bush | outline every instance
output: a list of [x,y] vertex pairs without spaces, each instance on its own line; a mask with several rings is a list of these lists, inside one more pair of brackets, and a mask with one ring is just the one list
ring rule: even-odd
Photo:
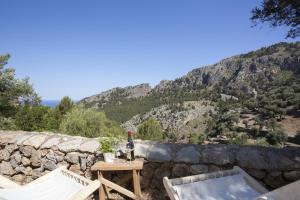
[[248,140],[249,138],[247,134],[243,133],[241,134],[232,134],[237,136],[233,137],[231,137],[229,141],[230,144],[241,145],[246,145],[248,144]]
[[53,109],[49,109],[47,113],[44,116],[43,120],[44,122],[43,121],[44,126],[44,130],[53,131],[57,131],[59,128],[59,126],[61,122],[61,116],[59,112],[57,111],[59,110]]
[[296,144],[300,144],[300,129],[295,136],[294,139]]
[[198,137],[198,144],[202,144],[208,139],[206,134],[200,134]]
[[29,106],[25,106],[21,108],[16,115],[15,123],[17,127],[18,128],[22,130],[29,131],[40,131],[47,130],[47,122],[45,119],[46,114],[52,110],[48,107],[42,106],[33,106],[35,107]]
[[74,135],[78,135],[86,137],[94,137],[115,136],[124,136],[123,130],[117,124],[110,120],[106,118],[106,115],[102,112],[97,111],[92,109],[75,108],[68,112],[65,116],[62,121],[60,125],[60,131],[67,134]]
[[158,121],[153,118],[149,118],[149,119],[141,124],[138,128],[137,134],[137,138],[145,140],[159,140],[163,139],[163,132],[161,127]]
[[259,146],[269,146],[269,144],[266,140],[266,138],[257,138],[256,141],[256,145]]
[[74,107],[74,103],[73,102],[69,97],[65,96],[66,97],[63,97],[59,104],[56,107],[56,108],[62,116],[66,114],[68,112]]
[[106,138],[102,138],[99,140],[100,146],[100,151],[103,153],[114,153],[116,150],[117,146],[119,142],[117,138],[112,137],[108,137]]
[[13,119],[11,118],[0,117],[0,130],[16,130],[17,128]]
[[275,130],[270,132],[266,135],[266,139],[269,144],[274,145],[284,145],[288,138],[288,137],[283,131],[279,129],[280,130]]

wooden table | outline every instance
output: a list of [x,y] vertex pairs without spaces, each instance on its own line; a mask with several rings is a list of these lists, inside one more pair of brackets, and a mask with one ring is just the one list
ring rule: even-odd
[[[140,177],[140,171],[142,170],[143,166],[144,159],[137,159],[133,161],[127,161],[119,159],[118,159],[113,162],[114,163],[109,163],[102,161],[95,163],[91,168],[92,171],[97,171],[98,175],[98,178],[101,184],[101,186],[99,189],[99,200],[104,200],[107,196],[109,199],[109,191],[111,190],[115,190],[133,199],[141,199]],[[101,173],[105,171],[132,171],[132,177],[131,174],[127,176],[122,179],[117,183],[114,183],[108,180],[103,177],[103,173]],[[133,179],[133,183],[134,193],[120,186],[120,185],[131,179]]]

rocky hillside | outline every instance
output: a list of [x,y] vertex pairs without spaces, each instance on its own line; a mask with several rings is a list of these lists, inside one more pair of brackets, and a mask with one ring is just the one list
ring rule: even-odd
[[169,133],[177,133],[176,137],[182,141],[188,142],[186,136],[192,133],[204,132],[205,128],[206,121],[208,118],[208,113],[214,111],[214,106],[211,105],[211,102],[207,101],[185,101],[180,107],[175,110],[169,105],[163,105],[152,109],[148,112],[144,114],[140,114],[136,115],[126,122],[121,125],[125,130],[129,130],[137,132],[138,125],[147,120],[151,117],[157,120],[161,125],[163,130]]
[[[121,99],[130,99],[142,97],[146,96],[151,91],[152,87],[148,84],[138,84],[140,85],[133,86],[123,87],[125,88],[118,87],[102,92],[102,93],[87,97],[81,100],[80,103],[85,105],[89,107],[98,108],[105,106],[108,102],[112,101],[112,99],[120,98]],[[121,104],[122,102],[121,101],[117,102],[117,103]]]
[[[288,93],[292,92],[295,98],[300,94],[299,88],[300,64],[300,42],[294,43],[280,43],[254,51],[224,59],[216,64],[197,68],[182,77],[172,81],[164,80],[152,89],[148,84],[145,84],[123,88],[116,88],[81,100],[80,103],[86,107],[93,107],[105,112],[109,118],[119,122],[126,129],[131,129],[135,130],[139,124],[151,117],[157,119],[160,123],[164,131],[176,132],[182,134],[189,134],[186,132],[198,132],[206,126],[207,113],[214,110],[215,104],[219,99],[228,100],[234,100],[240,102],[239,106],[244,104],[247,99],[255,100],[257,95],[262,95],[269,92],[269,96],[275,95],[278,100],[282,100],[285,95],[284,102],[275,102],[283,108],[295,108],[295,100],[287,99]],[[286,80],[284,87],[281,87],[281,80]],[[205,101],[211,102],[203,107]],[[293,79],[293,83],[288,81]]]
[[268,82],[274,78],[274,76],[284,70],[289,70],[298,74],[300,73],[300,42],[295,43],[280,43],[264,48],[244,54],[227,58],[215,64],[194,69],[186,75],[173,81],[163,81],[153,89],[162,92],[167,90],[177,88],[175,89],[185,88],[190,90],[194,90],[204,85],[205,86],[213,85],[221,83],[225,83],[229,87],[242,89],[243,92],[248,93],[253,93],[255,80],[261,79],[266,82]]
[[193,70],[186,75],[173,81],[164,80],[152,89],[148,84],[144,84],[122,88],[114,88],[96,95],[85,98],[79,102],[89,107],[101,108],[111,101],[120,100],[115,104],[122,104],[122,100],[144,97],[149,94],[154,92],[163,93],[169,92],[171,90],[178,90],[183,89],[196,90],[200,87],[213,85],[222,83],[226,83],[228,88],[238,88],[247,93],[253,93],[255,88],[255,82],[259,79],[268,82],[271,80],[282,71],[287,70],[294,72],[296,74],[300,74],[300,42],[294,43],[280,43],[267,47],[262,48],[258,50],[224,59],[213,65],[206,66],[197,68]]

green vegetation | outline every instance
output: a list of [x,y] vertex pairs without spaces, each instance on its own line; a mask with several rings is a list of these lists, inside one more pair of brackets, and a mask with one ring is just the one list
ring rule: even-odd
[[[259,79],[251,85],[256,89],[257,93],[255,96],[249,97],[242,92],[235,88],[233,92],[223,84],[216,85],[215,89],[216,91],[221,90],[222,92],[226,92],[232,95],[233,93],[240,99],[237,101],[228,101],[217,100],[215,113],[210,113],[211,118],[207,123],[207,127],[206,132],[209,137],[215,137],[219,135],[227,135],[231,132],[230,143],[237,144],[247,144],[248,139],[260,140],[255,144],[265,146],[267,141],[268,145],[280,146],[284,145],[287,140],[287,136],[283,131],[277,122],[284,119],[288,111],[299,109],[300,81],[299,75],[287,70],[273,76],[272,80],[265,82]],[[256,116],[254,126],[249,126],[249,121],[245,119],[241,121],[245,128],[237,128],[235,124],[239,121],[239,112],[251,114]],[[232,133],[241,133],[245,132],[248,134],[236,134],[232,136]],[[263,142],[262,138],[266,138]]]
[[279,129],[271,131],[266,135],[266,140],[269,144],[274,145],[280,145],[278,146],[284,145],[288,138],[287,139],[287,135],[281,130]]
[[234,123],[237,123],[239,118],[239,114],[238,112],[234,110],[236,104],[233,100],[230,104],[230,101],[224,101],[220,100],[216,105],[217,108],[215,113],[210,113],[211,117],[207,122],[207,126],[206,133],[209,137],[215,137],[219,135],[223,135],[229,131],[233,131],[234,127]]
[[28,78],[19,80],[15,76],[15,70],[11,68],[4,68],[9,58],[9,54],[4,56],[0,56],[0,130],[14,130],[37,131],[60,131],[63,133],[74,135],[79,135],[89,137],[93,137],[113,135],[114,136],[123,135],[123,131],[118,124],[106,118],[104,113],[89,109],[82,109],[75,105],[69,97],[64,97],[58,105],[54,109],[40,104],[40,99],[31,86]]
[[255,7],[252,11],[252,15],[251,19],[254,23],[255,26],[259,22],[263,22],[261,23],[269,22],[269,24],[273,27],[282,26],[286,26],[290,28],[290,29],[287,34],[286,38],[295,38],[300,36],[300,24],[299,20],[300,16],[299,9],[299,1],[297,0],[263,0],[260,7]]
[[[183,77],[159,86],[143,97],[135,98],[128,98],[128,94],[125,89],[118,88],[112,91],[109,95],[93,101],[82,100],[79,105],[75,105],[69,97],[64,97],[54,109],[40,105],[40,100],[27,79],[20,80],[15,78],[13,68],[4,68],[10,56],[0,56],[0,129],[36,131],[59,131],[66,134],[90,137],[107,136],[119,136],[125,134],[119,125],[138,114],[143,114],[151,111],[149,118],[138,126],[137,138],[151,140],[164,140],[170,142],[186,142],[198,144],[209,140],[229,139],[229,143],[239,144],[283,146],[287,139],[278,122],[284,120],[287,115],[299,112],[300,104],[300,71],[299,67],[300,43],[280,43],[225,60],[211,67],[196,69]],[[199,120],[199,116],[182,124],[180,120],[185,120],[186,111],[197,108],[196,104],[186,105],[186,101],[201,101],[213,108]],[[164,131],[156,119],[164,116],[164,112],[168,112],[175,116],[170,123],[175,126]],[[151,109],[160,106],[164,108],[153,111]],[[91,108],[97,106],[97,110]],[[300,137],[296,135],[295,140]]]
[[95,110],[91,109],[85,109],[77,107],[68,112],[62,120],[60,127],[60,131],[67,134],[74,135],[78,135],[86,137],[95,137],[112,136],[110,135],[117,136],[122,135],[123,131],[117,124],[110,120],[106,118],[106,116],[103,112],[99,112]]
[[11,68],[5,68],[5,64],[6,65],[10,56],[6,55],[2,56],[0,54],[0,119],[2,127],[0,127],[1,129],[9,127],[13,127],[13,119],[16,113],[18,112],[19,108],[25,105],[32,106],[40,104],[40,99],[33,89],[29,82],[28,78],[22,79],[15,79],[15,70]]
[[148,120],[144,122],[138,127],[138,131],[136,137],[140,139],[147,140],[162,140],[163,138],[163,132],[161,127],[158,121],[153,118],[149,118]]
[[74,104],[72,100],[67,96],[66,96],[64,97],[63,97],[59,104],[56,106],[56,110],[60,113],[61,116],[63,116],[68,112],[74,107]]
[[[128,99],[118,93],[118,90],[113,93],[109,102],[101,101],[96,103],[100,105],[104,105],[98,110],[105,112],[108,117],[109,118],[117,122],[122,123],[127,121],[137,114],[143,114],[150,111],[153,108],[163,105],[168,105],[174,111],[178,111],[182,109],[182,105],[184,101],[195,101],[200,99],[211,98],[216,98],[212,94],[210,89],[205,88],[202,86],[200,84],[198,88],[190,89],[181,89],[175,88],[166,90],[162,93],[153,91],[148,95],[142,98],[138,98]],[[89,104],[83,104],[86,108],[93,107]]]
[[299,144],[300,146],[300,129],[295,136],[295,143]]
[[25,106],[21,108],[20,108],[17,114],[16,115],[15,123],[18,128],[22,130],[29,131],[38,131],[49,130],[53,130],[57,129],[58,120],[58,116],[56,116],[56,114],[51,108],[44,106]]
[[115,137],[108,137],[104,138],[100,138],[99,140],[100,146],[100,151],[103,153],[114,153],[116,150],[117,146],[119,142],[117,138]]

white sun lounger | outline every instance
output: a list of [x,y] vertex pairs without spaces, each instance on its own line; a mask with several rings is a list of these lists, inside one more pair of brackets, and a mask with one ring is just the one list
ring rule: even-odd
[[93,181],[89,180],[70,171],[65,168],[67,167],[61,167],[37,179],[26,185],[21,186],[5,178],[0,176],[0,200],[15,200],[19,199],[26,200],[83,200],[89,197],[96,189],[100,187],[100,182],[97,180]]
[[268,192],[265,188],[260,185],[255,179],[250,176],[239,167],[235,167],[231,170],[228,170],[211,173],[192,176],[174,179],[168,179],[166,176],[163,180],[164,185],[169,196],[173,200],[253,200],[257,198],[263,194]]
[[300,200],[300,180],[279,188],[268,193],[264,194],[257,199],[258,200]]

